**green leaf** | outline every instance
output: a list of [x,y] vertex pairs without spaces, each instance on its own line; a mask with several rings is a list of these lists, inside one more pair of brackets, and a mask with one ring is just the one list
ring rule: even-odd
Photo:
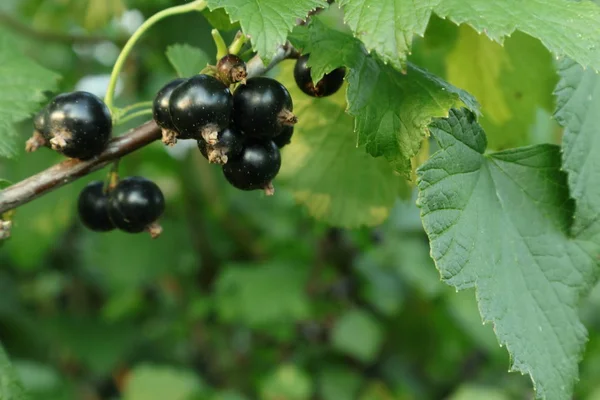
[[231,31],[239,28],[239,23],[231,23],[230,19],[228,15],[223,8],[219,8],[212,11],[205,9],[202,13],[212,27],[220,31]]
[[410,52],[413,36],[424,34],[433,8],[440,0],[423,0],[419,1],[407,0],[343,0],[339,3],[345,10],[345,20],[352,29],[356,37],[361,40],[369,51],[375,50],[385,62],[388,62],[398,70],[406,70],[406,57]]
[[312,383],[309,376],[303,371],[293,365],[284,365],[280,367],[271,375],[266,379],[261,388],[261,394],[260,398],[266,400],[278,400],[282,399],[289,400],[307,400],[311,398],[312,390]]
[[222,273],[216,284],[215,300],[220,317],[226,321],[241,322],[253,327],[258,327],[281,322],[292,322],[307,317],[309,313],[309,302],[304,289],[307,277],[306,271],[296,265],[284,264],[276,263],[248,266],[249,265],[231,266]]
[[320,99],[315,99],[305,94],[298,88],[293,79],[294,61],[282,63],[282,68],[278,78],[289,90],[294,100],[294,111],[300,122],[296,125],[292,143],[283,150],[283,165],[279,177],[285,182],[285,186],[293,191],[296,200],[305,205],[311,216],[335,226],[353,228],[363,225],[378,225],[386,219],[402,187],[406,185],[405,179],[395,174],[389,163],[382,159],[374,159],[367,154],[364,149],[356,147],[351,117],[344,113],[345,102],[342,91],[331,97]]
[[475,99],[465,92],[409,63],[407,74],[402,74],[365,51],[360,41],[347,34],[328,28],[315,17],[309,26],[297,29],[291,39],[294,45],[311,54],[309,65],[314,69],[310,72],[316,82],[323,74],[343,65],[349,68],[347,79],[349,84],[347,90],[348,112],[355,117],[355,129],[358,133],[358,145],[365,145],[368,153],[375,157],[384,156],[400,172],[406,174],[410,171],[410,160],[418,151],[428,131],[427,126],[434,117],[446,116],[449,108],[464,105],[475,111],[478,107]]
[[506,41],[504,47],[490,40],[486,36],[478,34],[468,26],[464,25],[459,28],[459,39],[446,61],[447,79],[455,85],[473,94],[481,104],[483,116],[480,122],[487,135],[489,148],[502,149],[520,146],[530,143],[529,130],[534,123],[539,107],[551,112],[553,108],[553,98],[551,93],[557,81],[557,76],[550,53],[535,39],[521,33],[516,33]]
[[452,109],[448,118],[435,120],[429,128],[441,148],[418,171],[419,204],[424,227],[430,239],[431,253],[444,281],[460,290],[475,287],[483,322],[492,322],[500,344],[506,346],[512,358],[511,370],[530,374],[540,398],[569,399],[577,376],[577,367],[587,333],[578,316],[579,297],[596,280],[598,247],[586,242],[570,239],[568,235],[573,213],[573,205],[567,188],[566,175],[561,171],[560,148],[552,145],[539,145],[485,155],[486,139],[483,131],[469,111]]
[[191,400],[197,398],[205,392],[204,384],[198,377],[197,372],[186,370],[181,370],[165,366],[151,365],[143,365],[135,368],[131,373],[124,391],[124,400]]
[[561,78],[556,90],[557,100],[557,110],[555,116],[559,123],[565,127],[563,139],[563,166],[569,177],[568,182],[571,195],[577,203],[577,207],[572,233],[576,236],[587,238],[597,237],[600,232],[600,161],[597,156],[600,151],[600,92],[600,75],[590,70],[584,70],[574,62],[567,59],[560,63],[559,71]]
[[484,32],[493,40],[502,43],[505,37],[510,36],[515,30],[519,30],[541,40],[548,49],[557,56],[568,56],[585,66],[591,67],[596,70],[600,70],[600,7],[588,0],[573,2],[561,0],[531,0],[527,1],[515,0],[494,1],[484,0],[472,0],[468,2],[461,0],[440,0],[439,4],[434,11],[443,18],[448,18],[458,24],[468,23],[478,32]]
[[304,19],[310,11],[318,7],[325,7],[328,3],[324,0],[297,0],[286,2],[278,0],[207,0],[210,9],[224,8],[233,22],[239,21],[244,33],[251,37],[253,48],[267,64],[275,53],[278,46],[284,44],[289,33],[294,27],[298,18]]
[[210,58],[202,49],[185,44],[175,44],[167,48],[166,55],[169,61],[175,69],[179,77],[190,77],[197,74],[206,67],[209,62]]
[[38,107],[44,99],[43,91],[55,90],[58,79],[58,75],[42,67],[19,52],[19,46],[7,37],[1,37],[0,42],[0,85],[1,89],[0,94],[0,156],[9,157],[16,155],[16,143],[17,133],[14,127],[14,123],[27,119]]
[[382,344],[384,331],[379,322],[371,315],[365,311],[359,310],[351,310],[342,315],[333,328],[332,337],[332,345],[337,350],[350,355],[365,363],[371,362],[375,360]]
[[5,400],[24,400],[28,398],[26,394],[14,368],[11,364],[3,347],[0,344],[0,399]]

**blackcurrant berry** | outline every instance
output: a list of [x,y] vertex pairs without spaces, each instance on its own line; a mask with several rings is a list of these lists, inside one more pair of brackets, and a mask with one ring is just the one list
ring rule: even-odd
[[245,135],[261,139],[269,139],[274,137],[282,131],[284,126],[292,126],[298,121],[292,112],[293,108],[293,103],[289,92],[282,84],[275,80],[267,77],[256,77],[248,79],[246,84],[238,87],[234,94],[234,108],[233,119],[237,128]]
[[242,59],[236,55],[228,54],[220,59],[217,64],[217,76],[224,84],[228,86],[232,84],[240,82],[244,83],[247,76],[246,65]]
[[153,182],[142,177],[129,177],[120,181],[110,193],[108,204],[108,209],[109,217],[117,228],[129,233],[136,233],[144,231],[162,215],[165,207],[164,197],[159,187]]
[[270,140],[268,141],[254,141],[246,145],[238,158],[230,160],[223,167],[223,171],[224,175],[230,184],[239,189],[244,190],[248,190],[265,189],[268,194],[272,194],[272,187],[271,182],[276,176],[281,166],[281,157],[278,147]]
[[71,158],[88,159],[100,154],[106,147],[111,135],[112,127],[112,119],[109,109],[99,97],[87,92],[78,91],[57,95],[47,107],[47,112],[44,120],[46,128],[42,133],[46,132],[46,138],[53,149]]
[[155,121],[162,129],[162,142],[168,145],[175,145],[177,134],[177,130],[172,120],[169,109],[170,99],[171,95],[175,88],[185,81],[186,79],[180,78],[171,81],[161,88],[158,92],[153,102],[153,116]]
[[309,55],[305,54],[300,57],[295,64],[294,73],[295,80],[299,88],[305,93],[313,97],[325,97],[333,94],[339,90],[343,83],[346,70],[342,67],[336,69],[327,74],[325,74],[321,80],[315,84],[312,80],[311,75],[311,68],[306,66]]
[[290,126],[286,126],[281,133],[271,140],[278,146],[276,147],[280,148],[280,149],[291,143],[291,139],[293,135],[294,131],[294,127]]
[[233,159],[237,157],[241,154],[244,147],[245,139],[234,127],[231,126],[218,133],[218,139],[216,144],[212,145],[207,144],[205,140],[199,140],[198,143],[199,148],[204,157],[211,163],[226,164],[229,159]]
[[78,212],[81,222],[88,228],[93,231],[104,232],[113,230],[115,227],[108,215],[108,196],[104,191],[104,184],[100,181],[92,181],[80,193],[78,201]]
[[214,77],[202,74],[194,76],[178,86],[172,93],[169,107],[172,120],[179,133],[179,137],[183,139],[191,138],[196,139],[202,138],[210,144],[216,144],[218,132],[226,128],[229,124],[233,101],[230,91],[224,84]]

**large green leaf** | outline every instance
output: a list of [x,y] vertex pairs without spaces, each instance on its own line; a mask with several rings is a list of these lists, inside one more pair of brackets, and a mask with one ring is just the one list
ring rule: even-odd
[[493,322],[499,343],[506,346],[512,358],[511,370],[530,374],[540,398],[569,399],[578,374],[577,367],[586,337],[586,331],[579,319],[577,307],[580,296],[596,280],[598,247],[584,241],[568,238],[573,214],[573,204],[569,197],[566,175],[561,171],[560,149],[552,145],[540,145],[485,155],[486,136],[470,112],[453,110],[448,118],[435,120],[430,128],[441,149],[418,170],[419,203],[424,227],[430,239],[432,256],[444,280],[458,289],[476,288],[480,311],[484,322]]
[[341,92],[332,97],[317,99],[308,96],[299,90],[293,79],[293,67],[294,63],[292,61],[284,63],[278,79],[288,87],[294,101],[294,111],[299,120],[291,144],[283,149],[283,166],[280,175],[286,182],[286,187],[292,190],[297,201],[305,205],[311,215],[332,225],[353,228],[363,225],[378,225],[386,219],[402,187],[406,185],[405,180],[395,172],[385,160],[371,158],[363,148],[356,148],[352,118],[344,112],[345,99]]
[[440,0],[434,11],[443,18],[447,18],[459,24],[467,23],[480,32],[484,32],[492,39],[501,43],[505,37],[510,36],[515,30],[519,30],[539,39],[552,52],[557,56],[567,55],[583,65],[600,71],[600,7],[588,0],[573,2],[562,0],[506,0],[500,1],[478,0]]
[[39,103],[44,100],[43,92],[55,89],[58,77],[56,74],[40,66],[30,59],[22,55],[19,51],[19,46],[11,39],[3,36],[0,40],[0,85],[1,89],[0,94],[0,156],[10,157],[16,155],[16,145],[15,141],[17,136],[13,124],[29,117],[38,107]]
[[5,400],[23,400],[28,399],[22,385],[18,378],[15,370],[8,358],[2,346],[0,346],[0,399]]
[[500,43],[515,30],[519,30],[541,40],[544,45],[557,56],[567,55],[583,65],[600,70],[600,7],[588,0],[573,2],[562,0],[533,0],[529,1],[513,0],[498,1],[480,0],[425,0],[421,1],[401,0],[377,0],[373,1],[353,0],[342,0],[346,13],[346,20],[358,38],[362,39],[368,49],[377,51],[385,61],[400,69],[404,68],[406,57],[410,52],[411,41],[414,36],[423,34],[429,20],[432,10],[441,17],[449,19],[459,24],[466,23],[471,25],[479,32],[484,32],[492,39]]
[[287,2],[279,0],[207,0],[210,10],[224,8],[233,22],[239,21],[244,33],[251,37],[253,49],[259,53],[263,59],[268,62],[276,51],[277,47],[285,42],[288,34],[294,27],[298,18],[304,19],[310,11],[320,6],[324,7],[328,3],[324,0],[296,0]]
[[348,112],[355,117],[355,129],[358,133],[358,145],[365,145],[368,152],[375,157],[384,156],[400,173],[407,173],[410,169],[410,160],[419,150],[423,140],[427,135],[427,126],[434,117],[446,116],[451,107],[465,105],[474,110],[478,107],[474,97],[409,63],[407,73],[403,74],[366,52],[360,41],[347,34],[329,28],[315,18],[308,28],[298,28],[290,40],[306,53],[310,53],[309,65],[313,68],[311,72],[315,81],[334,68],[344,66],[350,68],[347,77],[349,85],[347,90]]
[[414,35],[423,35],[427,26],[432,9],[440,0],[423,0],[419,1],[409,0],[343,0],[339,2],[345,9],[345,19],[355,33],[356,37],[363,41],[368,50],[375,50],[379,53],[383,60],[390,63],[399,70],[404,70],[406,65],[406,58],[410,50]]
[[561,78],[556,90],[557,98],[557,107],[556,118],[565,128],[563,139],[563,166],[569,177],[568,181],[571,195],[577,203],[577,208],[573,230],[573,234],[586,238],[596,237],[600,231],[600,160],[598,156],[600,148],[600,75],[591,70],[584,70],[570,59],[562,60],[559,71]]
[[540,107],[551,112],[553,107],[553,98],[551,93],[557,81],[557,76],[550,53],[537,40],[518,32],[507,40],[504,47],[477,33],[467,25],[460,26],[459,39],[446,61],[447,71],[447,78],[451,83],[472,93],[481,104],[483,117],[480,122],[487,135],[489,147],[493,149],[504,149],[529,144],[529,133]]

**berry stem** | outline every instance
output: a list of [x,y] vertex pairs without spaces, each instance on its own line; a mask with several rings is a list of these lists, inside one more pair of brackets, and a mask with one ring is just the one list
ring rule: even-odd
[[217,60],[221,60],[220,59],[228,54],[228,49],[226,44],[223,38],[220,33],[217,29],[212,29],[211,34],[215,43],[217,50],[217,54],[216,56]]
[[123,48],[113,68],[104,101],[112,112],[114,105],[114,94],[118,78],[128,56],[136,43],[144,33],[152,26],[159,21],[167,17],[194,11],[201,11],[205,9],[207,5],[205,0],[196,0],[190,3],[165,9],[155,14],[145,21],[129,39]]
[[243,32],[239,31],[236,35],[235,39],[234,40],[229,47],[229,54],[238,55],[246,41],[247,41],[247,37]]
[[119,166],[120,162],[120,158],[113,163],[111,167],[104,186],[104,193],[108,193],[114,189],[117,185],[119,181]]
[[150,108],[154,105],[152,101],[143,101],[145,102],[141,102],[135,103],[120,109],[121,114],[124,115],[130,112],[139,108]]
[[145,110],[140,110],[136,112],[134,112],[122,118],[118,119],[117,124],[118,125],[124,124],[125,123],[131,120],[141,116],[152,115],[153,112],[152,109],[143,109]]

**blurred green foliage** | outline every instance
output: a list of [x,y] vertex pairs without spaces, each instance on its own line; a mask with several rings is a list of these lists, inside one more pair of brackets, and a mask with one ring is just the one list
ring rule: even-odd
[[[349,230],[334,229],[309,217],[319,213],[297,205],[293,191],[302,185],[302,180],[286,176],[274,197],[266,200],[262,194],[236,191],[226,184],[218,168],[210,167],[195,149],[187,153],[181,144],[170,154],[157,142],[127,157],[121,164],[123,175],[143,175],[157,182],[167,197],[163,236],[157,240],[117,232],[98,234],[86,231],[76,218],[75,204],[78,192],[90,180],[105,178],[103,170],[18,209],[12,237],[0,250],[0,338],[24,387],[34,400],[195,400],[279,400],[530,399],[533,393],[528,378],[506,372],[510,363],[506,352],[498,346],[491,326],[482,326],[473,292],[458,293],[441,283],[413,200],[398,200],[386,222],[376,228]],[[48,41],[43,35],[19,35],[24,53],[63,76],[58,91],[70,90],[85,77],[109,74],[110,53],[102,50],[110,42],[122,44],[128,33],[122,21],[134,8],[145,17],[176,2],[169,0],[27,0],[2,2],[1,9],[32,32],[99,35],[107,39],[94,44]],[[147,34],[128,61],[118,101],[120,105],[150,100],[160,86],[176,75],[164,51],[176,44],[198,47],[213,58],[215,50],[205,18],[185,14],[162,22]],[[577,388],[577,399],[598,398],[600,366],[600,291],[596,290],[581,310],[591,335]],[[445,77],[445,61],[461,34],[455,25],[436,19],[424,39],[417,40],[412,61]],[[60,159],[47,150],[0,162],[0,176],[14,182],[40,171]],[[0,399],[22,399],[7,358],[0,352]],[[539,138],[553,138],[556,130],[543,113],[534,131]],[[230,39],[236,30],[218,13],[206,17]],[[22,142],[30,134],[30,122],[20,125]],[[290,148],[283,156],[299,153],[300,148]],[[15,397],[4,396],[10,389]]]

